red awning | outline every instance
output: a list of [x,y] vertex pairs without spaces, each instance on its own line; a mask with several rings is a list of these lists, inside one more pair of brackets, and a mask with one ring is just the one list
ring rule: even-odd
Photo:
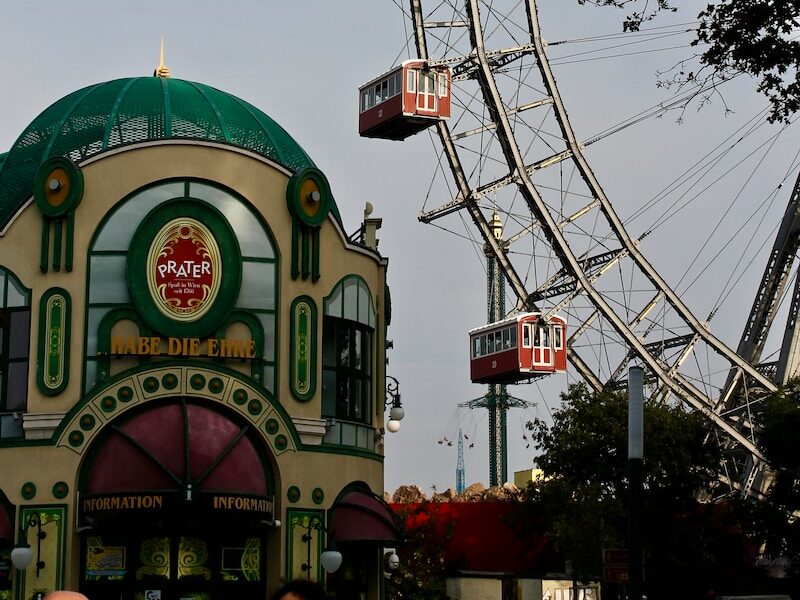
[[180,491],[190,484],[194,492],[221,492],[259,497],[270,497],[268,476],[269,468],[257,449],[258,441],[250,427],[231,420],[228,416],[205,405],[178,401],[150,408],[120,423],[111,426],[111,433],[93,451],[93,457],[82,493],[88,495],[130,493],[144,491]]
[[335,543],[344,542],[369,542],[387,544],[396,544],[402,539],[402,528],[396,516],[389,506],[379,497],[371,492],[364,490],[359,490],[348,493],[336,502],[331,508],[332,514],[331,522],[328,529],[332,539]]
[[7,539],[14,540],[13,529],[13,522],[7,508],[0,502],[0,539]]

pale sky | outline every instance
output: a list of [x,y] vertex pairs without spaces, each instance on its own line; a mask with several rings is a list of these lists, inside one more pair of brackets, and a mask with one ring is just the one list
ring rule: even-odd
[[[436,169],[436,148],[427,132],[401,143],[357,137],[357,87],[407,57],[405,43],[410,27],[393,0],[324,0],[211,2],[206,0],[104,2],[100,0],[17,2],[0,0],[0,115],[0,151],[6,151],[41,110],[70,92],[94,83],[122,77],[149,75],[157,64],[160,38],[165,38],[165,58],[173,76],[212,85],[247,100],[275,119],[301,144],[329,180],[348,233],[357,230],[367,201],[375,206],[374,216],[383,218],[379,250],[388,257],[394,319],[388,335],[394,342],[386,372],[399,379],[406,415],[399,433],[387,434],[386,489],[391,491],[404,482],[442,489],[455,486],[456,447],[436,443],[444,437],[455,440],[460,425],[476,446],[465,451],[467,483],[487,481],[487,411],[458,409],[457,404],[482,395],[485,389],[469,382],[467,331],[486,321],[484,258],[464,236],[469,232],[457,215],[443,224],[455,234],[416,221]],[[631,214],[765,105],[750,81],[726,88],[725,99],[734,113],[726,116],[719,99],[699,112],[690,107],[681,126],[671,114],[630,127],[587,148],[589,162],[621,215]],[[579,139],[585,139],[669,97],[669,93],[656,87],[656,72],[689,55],[685,35],[651,43],[644,48],[614,47],[590,57],[625,55],[601,60],[586,60],[583,46],[553,45],[550,55],[566,107]],[[643,249],[671,284],[677,282],[728,201],[741,191],[740,203],[761,204],[786,175],[790,174],[761,228],[770,242],[797,173],[791,168],[798,145],[798,133],[790,127],[772,149],[741,163],[731,155],[728,175],[643,243]],[[539,0],[544,39],[551,42],[619,33],[623,12],[578,5],[576,0]],[[533,448],[526,448],[523,423],[537,416],[546,418],[576,374],[567,373],[538,384],[512,387],[511,394],[536,403],[536,408],[511,411],[508,418],[509,474],[533,466]],[[765,261],[757,258],[725,307],[731,311],[715,316],[714,331],[735,347]],[[705,319],[710,295],[716,296],[728,275],[712,268],[686,293],[686,301]],[[684,1],[680,12],[654,24],[692,23],[703,2]],[[732,259],[756,250],[727,246],[721,254]],[[429,208],[448,202],[449,197],[430,198]],[[636,221],[630,229],[636,236],[646,224]]]

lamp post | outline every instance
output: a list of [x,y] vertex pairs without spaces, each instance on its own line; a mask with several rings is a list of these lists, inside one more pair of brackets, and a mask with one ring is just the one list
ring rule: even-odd
[[[325,529],[319,518],[310,518],[306,527],[306,531],[302,536],[302,541],[306,544],[307,554],[306,562],[301,565],[301,569],[308,574],[307,576],[310,580],[312,567],[311,560],[311,551],[312,531],[317,531],[319,536]],[[330,542],[326,548],[320,555],[320,564],[326,573],[334,573],[341,566],[342,560],[342,556],[333,542]]]
[[643,369],[637,366],[629,367],[628,378],[628,461],[629,485],[629,600],[642,600],[642,552],[641,529],[641,500],[643,480]]
[[36,570],[36,577],[40,575],[41,570],[45,568],[45,563],[41,558],[41,540],[46,539],[46,532],[42,531],[41,515],[38,513],[34,513],[29,516],[27,523],[21,529],[19,541],[16,546],[11,552],[11,562],[18,571],[23,571],[29,566],[33,559],[33,552],[27,540],[28,530],[32,527],[37,527]]
[[386,424],[386,428],[389,432],[396,433],[400,428],[400,422],[404,417],[405,412],[401,402],[401,396],[399,392],[399,381],[394,377],[387,375],[386,392],[386,405],[389,409],[389,419]]

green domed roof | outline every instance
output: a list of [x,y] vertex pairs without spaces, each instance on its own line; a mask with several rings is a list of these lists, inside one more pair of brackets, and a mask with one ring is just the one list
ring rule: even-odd
[[[78,163],[95,154],[124,145],[154,140],[173,139],[214,140],[249,150],[283,165],[294,172],[314,165],[311,159],[283,128],[256,107],[232,95],[206,85],[172,78],[141,77],[115,80],[90,86],[69,94],[46,109],[25,129],[8,153],[0,155],[0,230],[32,195],[34,176],[39,166],[50,156],[65,156]],[[340,220],[337,209],[332,207],[333,214]]]

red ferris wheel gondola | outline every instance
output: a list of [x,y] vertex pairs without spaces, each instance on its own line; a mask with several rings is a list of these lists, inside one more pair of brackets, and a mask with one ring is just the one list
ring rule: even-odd
[[566,321],[562,317],[554,315],[545,320],[538,311],[520,314],[470,331],[470,373],[472,382],[477,383],[510,384],[548,374],[566,372]]
[[359,87],[359,134],[363,137],[379,138],[393,140],[402,140],[425,129],[441,119],[450,118],[450,95],[451,73],[447,66],[431,66],[424,60],[408,60],[380,76]]

